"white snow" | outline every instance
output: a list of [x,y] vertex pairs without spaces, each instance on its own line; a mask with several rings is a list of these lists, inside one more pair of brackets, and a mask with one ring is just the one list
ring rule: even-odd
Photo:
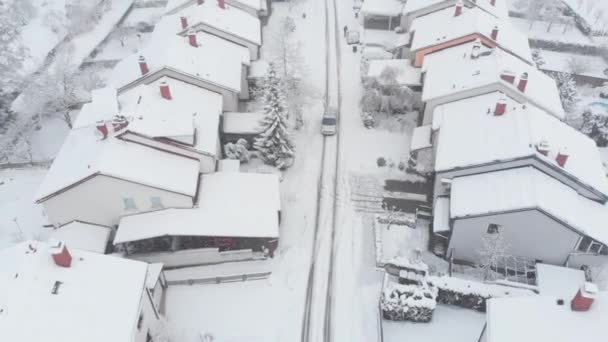
[[368,0],[364,1],[360,10],[364,15],[379,16],[399,16],[401,12],[404,5],[401,0]]
[[[426,73],[423,91],[422,100],[427,101],[475,89],[487,88],[500,84],[510,88],[522,98],[518,102],[522,103],[529,102],[545,110],[558,118],[563,119],[565,115],[555,81],[534,67],[525,63],[519,59],[499,49],[487,50],[483,51],[479,58],[475,59],[469,58],[474,42],[433,53],[425,57],[423,69]],[[528,73],[528,82],[524,93],[518,92],[517,87],[520,75]],[[500,75],[504,72],[510,72],[516,76],[514,84],[501,80]]]
[[119,109],[118,105],[116,89],[109,87],[104,87],[106,88],[95,89],[91,91],[91,102],[84,104],[79,113],[76,120],[74,120],[73,127],[76,128],[80,128],[96,124],[99,121],[104,121],[110,119],[119,114]]
[[418,18],[413,21],[411,31],[415,31],[411,47],[411,51],[417,51],[429,47],[478,33],[488,37],[496,26],[499,30],[496,42],[500,48],[511,53],[525,61],[532,64],[532,57],[527,37],[516,29],[506,20],[499,19],[476,7],[469,9],[463,9],[463,13],[459,16],[454,16],[454,8],[449,8],[424,16]]
[[[433,8],[448,7],[452,8],[456,2],[455,0],[406,0],[402,13],[405,15],[416,15],[413,12],[421,11],[422,13]],[[506,19],[509,17],[508,13],[507,2],[512,2],[509,0],[497,0],[495,5],[491,5],[490,0],[479,0],[475,1],[465,0],[464,2],[465,6],[477,6],[487,12],[498,18]]]
[[234,172],[218,172],[213,174],[203,175],[199,191],[199,202],[197,207],[192,209],[168,209],[136,215],[126,216],[121,219],[118,231],[114,240],[115,244],[162,236],[211,236],[234,237],[260,237],[273,238],[279,236],[279,213],[280,209],[279,188],[279,181],[277,176],[270,174],[238,173]]
[[576,269],[546,264],[538,263],[536,265],[536,271],[537,285],[542,296],[551,296],[567,300],[573,298],[575,293],[580,289],[581,285],[585,283],[585,275],[583,271]]
[[[110,256],[68,248],[72,257],[71,268],[56,266],[50,253],[51,246],[41,242],[27,241],[0,252],[3,262],[0,266],[0,289],[4,295],[0,299],[0,339],[15,342],[59,340],[69,342],[89,341],[94,342],[119,341],[130,341],[137,324],[147,270],[147,264]],[[55,295],[51,293],[57,281],[61,282]]]
[[265,114],[256,112],[249,113],[235,112],[223,112],[222,127],[222,131],[227,134],[258,134],[262,132],[263,128],[260,121],[264,118]]
[[435,202],[433,209],[433,232],[449,232],[450,230],[450,197],[438,197]]
[[112,230],[110,227],[76,221],[74,221],[57,228],[50,228],[49,239],[65,242],[69,248],[75,248],[91,252],[105,254],[106,248],[109,241]]
[[571,60],[575,61],[583,66],[583,70],[575,72],[575,74],[608,80],[608,63],[600,56],[585,55],[565,52],[560,52],[544,50],[540,50],[540,55],[545,62],[540,68],[541,70],[561,72],[573,73],[570,63]]
[[[168,0],[166,5],[165,10],[167,14],[173,14],[187,7],[195,6],[197,0]],[[227,4],[233,3],[237,3],[242,6],[246,7],[259,12],[265,8],[265,0],[226,0]]]
[[539,208],[561,221],[565,225],[570,226],[584,234],[604,243],[608,243],[608,232],[603,224],[608,220],[608,208],[604,205],[579,195],[576,190],[568,187],[559,181],[531,167],[513,169],[455,178],[452,183],[451,198],[451,218],[458,218],[480,214],[494,213],[520,209]]
[[432,147],[432,129],[431,125],[420,126],[415,128],[412,135],[411,143],[410,147],[410,151],[415,151],[427,148]]
[[605,31],[608,29],[608,3],[603,1],[587,0],[563,0],[563,2],[584,19],[594,30]]
[[198,161],[177,156],[137,144],[124,141],[112,137],[102,140],[95,126],[86,126],[71,131],[43,181],[36,197],[38,201],[42,201],[59,191],[76,183],[98,174],[111,176],[191,196],[195,196],[198,177],[199,165]]
[[551,22],[536,20],[531,24],[530,20],[522,18],[514,17],[510,19],[513,25],[520,31],[525,34],[531,39],[578,44],[592,44],[591,39],[585,35],[572,23],[563,24],[556,21],[552,23]]
[[386,68],[391,68],[397,71],[396,80],[399,85],[410,86],[418,86],[422,85],[421,74],[421,69],[413,67],[410,60],[406,59],[389,59],[385,60],[370,60],[367,77],[371,77],[378,78]]
[[[572,176],[578,182],[587,187],[591,187],[604,194],[608,194],[608,184],[602,164],[601,158],[594,141],[583,134],[542,110],[532,105],[521,105],[507,97],[507,112],[499,117],[493,114],[497,103],[504,95],[499,91],[453,102],[436,107],[433,120],[436,128],[440,127],[435,160],[435,168],[438,172],[519,159],[526,157],[535,158]],[[569,153],[568,161],[563,168],[558,166],[555,158],[560,151]],[[549,145],[548,157],[540,154],[535,147],[542,142]]]

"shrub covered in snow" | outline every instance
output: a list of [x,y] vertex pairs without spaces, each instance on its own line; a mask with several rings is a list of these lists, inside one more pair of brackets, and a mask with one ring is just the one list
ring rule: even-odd
[[608,146],[608,117],[604,114],[598,113],[594,113],[586,109],[582,116],[582,120],[581,131],[592,139],[596,142],[597,146],[602,147]]
[[577,104],[580,100],[576,84],[571,74],[560,72],[555,72],[550,74],[555,80],[559,89],[561,101],[566,111],[571,112],[575,109]]
[[379,167],[383,167],[387,165],[387,162],[385,158],[383,157],[379,157],[377,160],[377,164]]
[[380,305],[384,319],[398,321],[429,322],[432,318],[436,303],[437,288],[431,286],[403,285],[393,282],[387,282],[384,287],[381,296]]
[[248,149],[249,145],[247,141],[241,138],[235,143],[228,143],[224,146],[224,150],[226,158],[230,159],[239,160],[244,163],[248,162],[251,158],[251,154]]

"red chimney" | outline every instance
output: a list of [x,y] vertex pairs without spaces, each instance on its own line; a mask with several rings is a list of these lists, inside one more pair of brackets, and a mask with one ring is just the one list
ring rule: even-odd
[[462,13],[463,8],[463,4],[462,0],[458,0],[458,1],[455,6],[455,10],[454,15],[456,17],[460,16]]
[[143,75],[147,74],[149,72],[149,68],[147,64],[146,60],[144,56],[140,56],[139,59],[139,65],[142,76]]
[[494,113],[495,116],[501,116],[501,115],[505,114],[507,106],[507,101],[505,97],[502,97],[497,101]]
[[102,134],[102,140],[106,139],[109,133],[108,128],[106,125],[105,121],[99,121],[96,123],[96,127],[98,131]]
[[51,254],[55,263],[59,266],[69,268],[71,265],[72,257],[66,246],[64,242],[58,242],[56,246],[51,246]]
[[560,150],[557,155],[556,157],[556,161],[560,167],[564,167],[569,157],[569,155],[564,151],[566,150]]
[[514,84],[515,78],[515,74],[512,72],[507,70],[503,70],[500,76],[500,77],[502,80],[507,82],[511,84]]
[[497,5],[496,4],[496,0],[490,0],[490,4],[493,6]]
[[550,149],[549,143],[546,141],[544,140],[542,141],[536,145],[536,151],[545,156],[548,156]]
[[496,41],[498,36],[499,30],[498,26],[494,26],[494,27],[491,33],[491,38],[495,41]]
[[598,290],[597,285],[587,282],[585,282],[577,292],[575,296],[571,302],[571,309],[574,311],[588,311],[591,307],[595,298],[597,298]]
[[218,5],[221,9],[225,9],[226,8],[225,5],[225,0],[218,0]]
[[167,81],[162,81],[159,87],[161,95],[164,99],[171,100],[172,98],[169,86],[166,82]]
[[524,72],[521,76],[517,87],[519,91],[524,92],[525,92],[527,86],[528,80],[528,73],[526,72]]
[[127,122],[126,118],[122,117],[118,116],[120,117],[115,117],[112,121],[112,127],[114,132],[118,132],[128,126],[128,120]]
[[184,29],[188,27],[188,22],[187,17],[183,16],[179,18],[181,19],[180,20],[182,29]]
[[482,44],[480,39],[476,39],[473,44],[472,48],[471,55],[470,55],[472,59],[478,59],[481,52],[481,50]]
[[198,47],[196,32],[192,30],[189,30],[188,32],[188,36],[189,44],[194,47]]
[[200,5],[204,4],[204,0],[197,0],[197,4]]

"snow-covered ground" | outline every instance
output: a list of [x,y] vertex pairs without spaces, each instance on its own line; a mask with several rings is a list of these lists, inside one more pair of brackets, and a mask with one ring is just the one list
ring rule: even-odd
[[608,30],[608,2],[595,0],[561,0],[565,3],[574,11],[579,15],[586,20],[589,25],[595,30],[604,31]]
[[583,34],[573,23],[566,24],[556,23],[552,23],[544,21],[535,21],[531,23],[530,20],[518,18],[510,18],[512,24],[523,33],[528,35],[530,39],[561,42],[579,44],[592,44],[591,39]]
[[[540,50],[540,55],[545,62],[540,68],[542,70],[564,72],[570,73],[576,71],[576,74],[581,75],[599,78],[608,78],[606,71],[608,71],[608,64],[602,57],[564,52],[560,52],[544,50]],[[572,65],[575,65],[581,69],[579,70],[573,70]]]

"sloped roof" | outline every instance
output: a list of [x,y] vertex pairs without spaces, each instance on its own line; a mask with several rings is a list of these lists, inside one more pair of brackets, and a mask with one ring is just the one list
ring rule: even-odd
[[[402,14],[407,15],[411,14],[414,12],[424,10],[433,7],[440,6],[447,7],[454,6],[457,0],[407,0],[402,10]],[[509,17],[508,12],[507,0],[496,0],[495,5],[491,4],[490,0],[481,0],[471,1],[465,0],[465,5],[471,6],[475,5],[496,17],[506,19]]]
[[[422,70],[426,72],[423,89],[422,100],[427,101],[470,90],[500,84],[507,86],[519,93],[530,103],[546,111],[560,119],[566,117],[562,106],[557,86],[554,80],[536,68],[505,52],[500,49],[483,49],[479,58],[474,59],[469,56],[475,43],[471,42],[440,51],[426,56]],[[518,79],[512,84],[501,79],[500,74],[506,71],[510,72],[518,78],[525,73],[529,74],[526,90],[522,93],[517,90]]]
[[98,253],[105,254],[106,249],[112,230],[110,227],[77,221],[74,221],[55,229],[49,234],[49,238],[58,241],[63,241],[70,247]]
[[[555,159],[558,152],[567,150],[569,158],[564,167],[557,167],[564,172],[572,176],[579,182],[608,196],[608,183],[599,152],[594,141],[583,134],[533,105],[522,105],[498,92],[486,94],[441,105],[435,108],[432,122],[435,129],[440,128],[435,160],[435,170],[442,171],[525,157],[536,157],[546,164],[557,166]],[[507,98],[507,112],[501,116],[493,116],[496,103],[502,98]],[[536,146],[545,141],[549,146],[550,151],[547,157],[537,152]]]
[[[173,14],[182,9],[188,7],[196,5],[196,0],[168,0],[165,9],[165,13],[169,14]],[[256,11],[262,11],[262,0],[229,0],[233,2],[237,2],[242,5],[246,7],[250,8]]]

